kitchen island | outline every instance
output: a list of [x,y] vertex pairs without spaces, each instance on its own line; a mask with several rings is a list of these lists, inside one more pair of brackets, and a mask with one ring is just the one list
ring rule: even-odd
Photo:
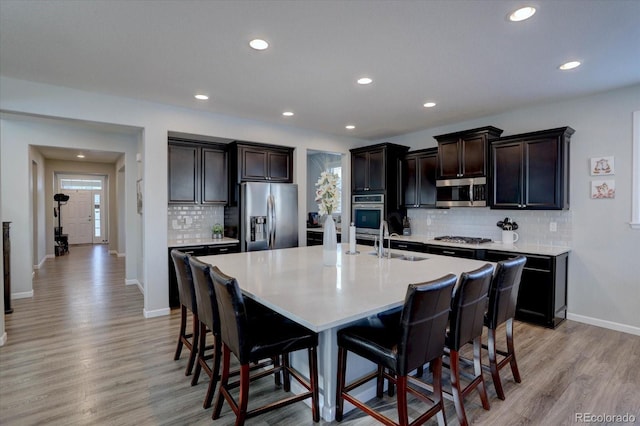
[[[458,276],[463,272],[478,268],[488,262],[420,253],[401,252],[408,257],[413,256],[413,261],[397,258],[380,258],[371,254],[371,247],[358,245],[359,255],[345,255],[346,245],[339,244],[337,266],[331,267],[323,266],[322,246],[303,247],[266,251],[249,252],[199,257],[201,261],[217,266],[224,273],[236,278],[243,292],[249,297],[312,330],[319,333],[319,375],[321,416],[328,421],[334,420],[337,365],[337,330],[356,321],[403,304],[408,284],[430,281],[451,273]],[[348,379],[358,377],[372,370],[372,364],[350,353]],[[304,374],[308,374],[305,354],[294,354],[291,363]],[[371,399],[375,394],[375,385],[364,390],[357,396],[363,400]],[[352,408],[345,404],[345,410]]]

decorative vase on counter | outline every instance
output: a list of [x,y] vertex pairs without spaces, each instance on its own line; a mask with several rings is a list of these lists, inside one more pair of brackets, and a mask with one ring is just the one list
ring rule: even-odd
[[335,222],[330,214],[326,216],[323,227],[323,264],[326,266],[336,266],[337,262],[337,238]]

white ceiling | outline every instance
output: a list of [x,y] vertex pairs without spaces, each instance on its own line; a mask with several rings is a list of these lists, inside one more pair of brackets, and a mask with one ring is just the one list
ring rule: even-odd
[[[0,74],[9,77],[158,102],[335,134],[374,140],[498,113],[527,105],[549,102],[640,83],[640,0],[600,0],[578,1],[540,0],[526,1],[491,0],[339,1],[328,0],[270,1],[134,1],[30,1],[0,0]],[[507,21],[506,14],[525,3],[539,8],[533,18],[520,24]],[[271,49],[256,53],[246,45],[254,36],[269,40]],[[563,62],[576,59],[584,62],[580,68],[564,73],[556,68]],[[370,86],[359,86],[354,81],[365,74],[375,80]],[[205,103],[192,98],[197,91],[211,96]],[[429,110],[421,105],[430,99],[438,104]],[[286,118],[280,113],[291,109],[296,115]],[[355,124],[356,130],[346,131],[345,124]]]

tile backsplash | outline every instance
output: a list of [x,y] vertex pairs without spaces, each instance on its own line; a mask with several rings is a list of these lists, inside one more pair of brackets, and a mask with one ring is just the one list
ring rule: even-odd
[[217,223],[224,225],[224,206],[194,205],[169,205],[168,210],[168,240],[196,239],[211,238],[211,227]]
[[[518,224],[519,242],[528,244],[543,245],[571,246],[572,224],[572,211],[534,211],[492,210],[488,208],[453,208],[451,209],[408,209],[407,214],[410,221],[413,235],[421,235],[431,238],[444,235],[453,235],[489,238],[495,241],[501,241],[501,230],[495,224],[507,217]],[[550,232],[550,222],[554,222],[558,225],[556,232]]]

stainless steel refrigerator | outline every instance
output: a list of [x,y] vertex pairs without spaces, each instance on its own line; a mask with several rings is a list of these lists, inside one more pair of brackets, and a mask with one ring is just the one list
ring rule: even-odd
[[225,236],[240,239],[241,251],[253,251],[294,247],[298,247],[298,189],[296,184],[284,184],[251,182],[239,184],[239,198],[237,206],[230,206],[225,208]]

